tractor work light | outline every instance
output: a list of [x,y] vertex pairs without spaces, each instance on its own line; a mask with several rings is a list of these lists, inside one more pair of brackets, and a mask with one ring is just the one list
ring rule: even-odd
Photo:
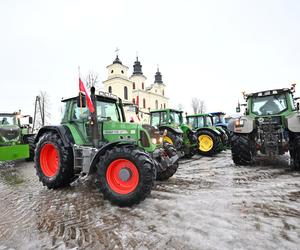
[[238,127],[243,127],[244,125],[244,120],[240,119],[236,119],[235,122],[235,126]]
[[152,138],[152,142],[153,144],[157,144],[157,139],[156,138]]

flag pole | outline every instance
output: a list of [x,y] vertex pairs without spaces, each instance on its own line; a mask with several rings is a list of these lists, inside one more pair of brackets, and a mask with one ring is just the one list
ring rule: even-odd
[[[79,91],[80,106],[80,113],[82,116],[82,94],[80,90]],[[79,82],[80,80],[80,67],[78,64],[78,68]]]

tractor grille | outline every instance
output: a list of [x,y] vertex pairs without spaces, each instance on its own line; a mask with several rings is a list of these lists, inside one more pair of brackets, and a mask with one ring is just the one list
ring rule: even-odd
[[11,127],[1,127],[0,130],[0,136],[4,139],[9,141],[18,139],[20,131],[20,129],[19,128],[14,126],[9,126]]

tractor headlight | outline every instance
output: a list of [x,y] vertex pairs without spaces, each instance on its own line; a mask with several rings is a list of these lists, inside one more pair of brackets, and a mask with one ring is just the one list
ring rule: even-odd
[[157,139],[155,138],[153,138],[151,139],[153,144],[157,144]]
[[244,120],[240,119],[236,119],[235,122],[235,127],[243,127],[244,125]]
[[163,142],[163,137],[160,137],[159,139],[159,143],[162,144]]

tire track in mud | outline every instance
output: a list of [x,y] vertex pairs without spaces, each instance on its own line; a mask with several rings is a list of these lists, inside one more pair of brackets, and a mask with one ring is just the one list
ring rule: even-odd
[[[140,249],[200,249],[230,249],[234,248],[253,249],[272,249],[277,248],[296,249],[300,242],[300,216],[299,212],[300,198],[300,173],[289,170],[284,159],[275,163],[260,158],[255,166],[237,167],[232,164],[230,152],[226,151],[215,157],[202,157],[196,156],[188,160],[181,160],[177,174],[167,181],[157,183],[150,197],[140,204],[131,208],[118,208],[103,200],[92,180],[62,190],[49,190],[40,184],[31,163],[22,163],[14,168],[7,167],[0,169],[0,249],[11,247],[18,249]],[[15,183],[5,175],[5,171],[14,172],[21,179]]]

